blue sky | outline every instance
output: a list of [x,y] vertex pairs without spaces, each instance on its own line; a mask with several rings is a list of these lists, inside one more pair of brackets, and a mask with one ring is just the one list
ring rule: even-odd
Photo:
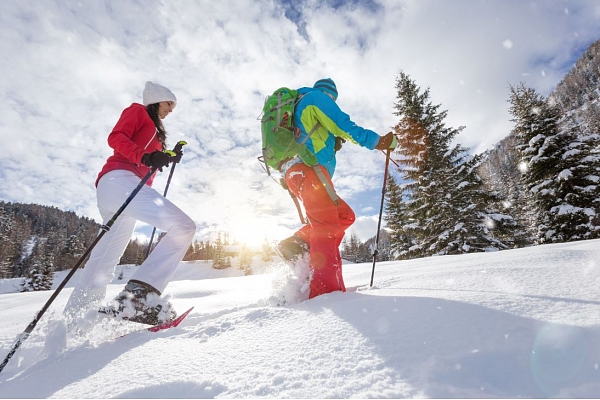
[[[3,0],[0,4],[0,66],[4,80],[0,80],[0,137],[3,143],[0,198],[5,201],[46,204],[99,220],[93,181],[111,151],[105,140],[124,108],[140,100],[144,84],[148,79],[169,87],[179,98],[177,109],[164,121],[171,146],[180,140],[188,141],[183,161],[177,168],[167,195],[198,223],[198,239],[206,239],[223,230],[244,241],[276,240],[291,234],[300,224],[290,196],[265,175],[256,159],[260,152],[260,127],[258,119],[265,96],[276,88],[309,86],[322,77],[335,79],[340,93],[338,103],[358,124],[384,134],[398,121],[393,114],[395,78],[400,70],[407,72],[422,88],[430,87],[432,101],[448,112],[447,125],[467,127],[456,140],[476,152],[486,151],[509,133],[512,126],[508,112],[508,85],[522,82],[548,95],[589,44],[600,38],[600,3],[593,0],[568,1],[480,0],[286,1],[127,1]],[[384,165],[383,154],[346,144],[339,156],[334,182],[340,195],[354,208],[359,219],[352,229],[363,241],[375,235]],[[168,174],[156,178],[154,187],[162,193]],[[152,229],[139,223],[136,235],[149,235]]]

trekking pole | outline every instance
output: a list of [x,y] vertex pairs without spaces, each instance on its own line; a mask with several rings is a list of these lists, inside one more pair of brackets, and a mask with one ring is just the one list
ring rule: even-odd
[[140,182],[121,207],[105,225],[101,226],[101,231],[93,242],[88,248],[62,282],[55,291],[50,298],[23,332],[18,337],[16,342],[0,366],[0,373],[21,344],[27,339],[43,315],[47,310],[67,283],[72,277],[83,262],[100,240],[110,229],[116,220],[132,200],[142,188],[149,178],[153,175],[157,168],[153,167]]
[[[93,242],[88,248],[65,278],[57,288],[50,298],[23,332],[18,336],[17,340],[0,366],[0,373],[2,371],[19,347],[29,336],[41,318],[71,278],[103,236],[108,232],[117,219],[142,188],[145,184],[156,171],[158,167],[152,167],[150,171],[145,175],[120,208],[106,224],[101,226],[101,231]],[[177,147],[173,150],[168,152],[174,152]]]
[[386,158],[384,177],[383,183],[381,200],[377,231],[376,235],[375,246],[373,254],[373,262],[371,278],[370,283],[370,287],[374,286],[373,285],[374,274],[375,270],[376,258],[378,254],[378,248],[382,215],[385,196],[387,182],[389,162],[390,162],[392,148],[387,149]]
[[[173,163],[170,172],[166,185],[163,195],[163,197],[166,197],[170,183],[171,180],[173,175],[176,163]],[[156,231],[156,227],[153,227],[153,229],[147,250],[146,254],[146,258],[148,257],[151,251],[151,248],[154,236]],[[178,153],[176,152],[181,151],[183,146],[187,144],[187,142],[183,141],[183,140],[178,142],[173,150],[173,152]]]

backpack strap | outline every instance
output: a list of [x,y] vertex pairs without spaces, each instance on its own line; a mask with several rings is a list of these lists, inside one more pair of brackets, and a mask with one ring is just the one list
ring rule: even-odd
[[[281,172],[284,176],[288,168],[298,162],[303,161],[297,156],[285,159],[279,162],[277,166],[277,170]],[[316,125],[315,125],[300,144],[304,145],[310,136],[322,125],[317,121]],[[264,148],[263,151],[264,154]]]
[[[319,163],[313,167],[313,168],[317,176],[325,188],[325,189],[334,203],[339,206],[340,199],[333,187],[327,179],[322,171],[319,167]],[[321,125],[322,124],[318,121],[301,143],[304,144]]]
[[321,125],[321,124],[318,120],[317,122],[314,126],[309,132],[305,138],[299,143],[303,145],[306,143],[306,142],[312,135]]
[[[333,202],[338,206],[340,202],[340,199],[333,187],[324,175],[323,171],[319,167],[319,163],[313,167],[313,168],[317,176],[325,188],[326,191],[329,195]],[[305,144],[306,142],[312,135],[322,124],[318,121],[317,122],[304,139],[300,144]]]
[[333,187],[325,176],[323,172],[319,167],[321,165],[317,165],[313,167],[313,168],[317,176],[318,177],[325,188],[326,191],[329,195],[332,200],[336,205],[340,205],[340,199]]

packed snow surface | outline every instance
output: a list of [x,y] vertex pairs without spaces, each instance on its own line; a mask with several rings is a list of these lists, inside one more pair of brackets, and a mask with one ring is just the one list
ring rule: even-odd
[[[245,276],[234,267],[218,272],[205,262],[183,262],[166,291],[178,312],[195,307],[179,327],[156,333],[141,331],[117,338],[121,334],[141,327],[133,323],[94,319],[81,336],[67,334],[60,316],[78,274],[63,291],[0,375],[0,398],[346,398],[423,398],[600,398],[600,239],[496,252],[376,263],[373,287],[369,287],[372,263],[343,265],[347,293],[336,292],[309,300],[276,305],[303,286],[287,275],[288,267],[276,261],[255,269],[255,275]],[[51,291],[18,293],[18,280],[4,280],[0,282],[0,355],[2,359],[51,295]],[[108,286],[107,301],[117,294],[136,267],[123,267],[123,278]],[[55,288],[67,273],[63,271],[55,277]]]

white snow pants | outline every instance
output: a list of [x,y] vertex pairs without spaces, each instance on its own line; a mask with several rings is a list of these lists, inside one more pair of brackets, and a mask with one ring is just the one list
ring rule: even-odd
[[[114,277],[115,269],[128,244],[134,230],[136,221],[140,220],[166,232],[166,234],[131,278],[150,284],[162,293],[171,279],[191,243],[197,227],[192,219],[170,201],[149,186],[145,185],[116,220],[111,228],[100,240],[92,251],[90,257],[81,273],[79,281],[67,303],[64,311],[64,315],[75,316],[85,312],[88,308],[98,305],[106,296],[106,287]],[[99,180],[97,188],[97,203],[104,225],[110,220],[142,180],[133,173],[125,170],[115,170],[107,173]]]

